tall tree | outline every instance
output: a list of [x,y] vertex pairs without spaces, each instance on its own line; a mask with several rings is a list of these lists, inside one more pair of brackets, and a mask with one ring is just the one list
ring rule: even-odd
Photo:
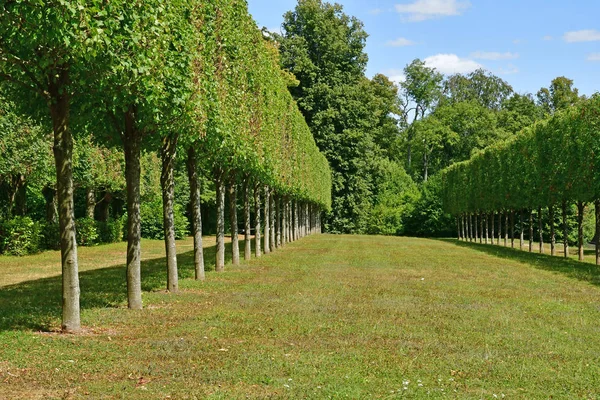
[[542,107],[545,112],[549,114],[554,114],[556,111],[567,108],[577,103],[580,99],[578,89],[573,87],[574,81],[563,76],[562,76],[553,79],[549,87],[550,88],[541,88],[537,93],[538,104]]

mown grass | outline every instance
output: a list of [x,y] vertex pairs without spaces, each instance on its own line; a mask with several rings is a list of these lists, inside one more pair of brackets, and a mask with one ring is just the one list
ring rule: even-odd
[[[511,398],[532,399],[563,398],[597,398],[600,394],[600,305],[599,271],[593,266],[499,248],[435,240],[355,236],[318,236],[306,238],[275,253],[221,274],[209,273],[205,283],[184,279],[179,294],[164,293],[164,258],[144,261],[145,311],[132,312],[124,308],[124,270],[119,264],[82,272],[82,317],[87,330],[83,335],[45,334],[59,323],[60,279],[53,277],[0,286],[0,398],[171,398],[175,399],[284,398]],[[182,278],[192,276],[190,248],[183,248],[179,258]],[[161,242],[144,242],[146,254],[162,254]],[[96,253],[94,264],[98,268],[105,248],[81,249]],[[36,257],[24,259],[23,269],[35,268]]]

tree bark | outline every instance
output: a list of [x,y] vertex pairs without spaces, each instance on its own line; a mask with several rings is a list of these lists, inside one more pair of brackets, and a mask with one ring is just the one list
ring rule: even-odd
[[543,220],[542,207],[538,207],[538,220],[539,240],[539,250],[540,254],[543,254],[544,252],[543,230]]
[[57,223],[57,195],[56,190],[50,187],[46,186],[41,190],[46,202],[46,221],[49,223]]
[[480,234],[479,239],[480,244],[483,244],[484,228],[483,230],[484,215],[481,213],[479,213],[479,230]]
[[284,245],[288,243],[289,242],[288,237],[288,201],[287,197],[283,197],[282,202],[282,244]]
[[504,247],[508,247],[509,229],[509,213],[508,211],[504,211],[505,223],[505,228],[504,235],[505,233],[504,240]]
[[583,223],[585,207],[585,203],[581,202],[577,202],[578,214],[578,251],[579,261],[584,261],[584,240]]
[[188,150],[187,166],[190,191],[190,200],[192,208],[192,228],[194,240],[194,256],[195,278],[197,280],[205,280],[205,270],[202,239],[202,220],[200,194],[200,187],[198,178],[196,154],[194,147],[190,146]]
[[515,214],[514,210],[511,210],[510,213],[511,234],[511,248],[515,249],[515,222],[514,220]]
[[534,234],[533,217],[533,209],[530,209],[529,212],[529,251],[530,253],[533,252],[533,238]]
[[549,207],[549,211],[550,233],[551,255],[554,256],[556,255],[556,240],[555,227],[554,216],[555,218],[554,211],[554,206],[552,203]]
[[163,225],[167,264],[167,291],[174,292],[178,292],[178,272],[175,236],[174,209],[174,173],[177,143],[178,141],[178,135],[166,135],[162,140],[161,162],[162,161],[161,183],[163,206]]
[[596,261],[596,265],[600,265],[600,199],[595,201],[595,234],[596,240],[595,245]]
[[270,248],[272,252],[276,250],[276,225],[275,206],[275,202],[274,198],[275,196],[271,189],[269,191],[270,205],[270,233],[269,238]]
[[236,266],[240,264],[239,240],[238,229],[237,206],[237,185],[235,181],[235,177],[231,177],[231,180],[229,186],[229,201],[230,209],[229,209],[231,237],[232,251],[232,264]]
[[244,180],[243,190],[244,192],[244,259],[247,261],[251,259],[251,226],[250,203],[250,198],[249,179],[247,175]]
[[520,243],[519,241],[520,246],[520,250],[522,251],[524,246],[524,239],[523,220],[523,210],[521,209],[519,213],[520,232]]
[[485,219],[485,243],[486,245],[489,244],[489,215],[488,213],[484,213],[483,216]]
[[491,232],[491,244],[494,245],[495,237],[495,213],[492,211],[490,214]]
[[278,194],[276,197],[275,195],[275,202],[276,208],[275,206],[276,224],[276,240],[275,242],[276,248],[280,248],[283,244],[282,237],[282,232],[281,225],[282,221],[281,216],[281,198]]
[[264,232],[264,253],[269,255],[270,251],[270,223],[271,219],[270,204],[271,204],[270,197],[270,190],[268,186],[264,186],[264,196],[265,200],[264,205],[264,225],[265,223]]
[[140,178],[141,170],[140,161],[142,134],[136,129],[135,122],[135,110],[133,106],[125,113],[125,130],[123,140],[125,156],[128,224],[127,231],[128,244],[127,247],[127,279],[128,305],[130,309],[142,309],[141,280],[141,228],[140,205]]
[[498,214],[498,230],[497,245],[500,246],[502,234],[502,215],[503,217],[502,211],[499,211]]
[[464,213],[461,217],[461,221],[462,237],[463,241],[465,241],[467,240],[466,231],[466,226],[465,217]]
[[215,272],[223,272],[225,263],[225,192],[224,171],[217,167],[215,174],[216,193],[217,217],[216,248],[216,255]]
[[86,187],[86,218],[93,219],[94,219],[94,214],[96,203],[96,199],[95,190],[92,188],[88,187],[87,189]]
[[255,256],[258,258],[262,256],[261,243],[261,205],[260,190],[260,186],[257,184],[254,189],[255,216]]
[[110,218],[110,205],[112,201],[113,197],[111,193],[109,192],[105,192],[101,201],[99,205],[99,220],[103,222],[108,222]]
[[75,332],[81,329],[80,317],[80,291],[78,269],[78,261],[74,211],[73,186],[73,168],[72,164],[73,146],[73,140],[69,125],[70,99],[66,89],[68,82],[68,70],[62,70],[57,77],[49,77],[50,85],[50,95],[52,99],[50,106],[54,137],[54,144],[53,148],[57,177],[57,186],[58,208],[61,250],[62,280],[62,320],[61,327],[64,332]]
[[569,254],[568,238],[568,234],[567,213],[567,205],[566,201],[563,201],[562,206],[563,233],[564,239],[563,238],[564,256],[566,258],[568,258]]

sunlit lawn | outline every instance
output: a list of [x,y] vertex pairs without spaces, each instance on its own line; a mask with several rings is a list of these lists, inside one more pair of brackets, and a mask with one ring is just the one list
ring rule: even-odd
[[[485,245],[421,239],[323,235],[306,238],[274,253],[219,275],[209,272],[205,283],[193,281],[191,241],[180,242],[181,293],[165,293],[164,243],[144,241],[144,310],[136,313],[126,309],[124,260],[125,244],[80,249],[84,333],[76,336],[52,333],[60,324],[60,271],[57,252],[19,259],[0,258],[0,398],[145,398],[149,399],[238,398],[509,398],[532,399],[565,398],[597,398],[600,394],[600,272],[594,265]],[[215,251],[211,246],[206,257],[210,268]]]

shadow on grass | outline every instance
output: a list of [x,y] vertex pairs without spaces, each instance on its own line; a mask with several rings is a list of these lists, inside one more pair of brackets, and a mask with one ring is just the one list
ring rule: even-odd
[[[496,257],[510,259],[531,265],[538,269],[550,271],[562,274],[568,277],[591,283],[592,285],[600,286],[600,267],[588,262],[581,262],[575,259],[562,257],[562,251],[560,256],[554,256],[533,252],[523,251],[502,246],[459,241],[455,239],[436,239],[449,243],[483,252]],[[595,250],[586,250],[585,253],[588,261],[595,260]]]
[[[25,282],[0,288],[0,331],[21,330],[47,331],[60,325],[62,294],[62,276],[54,277]],[[80,272],[80,287],[81,291],[80,300],[81,309],[116,307],[126,304],[126,277],[125,264],[99,269]],[[141,262],[142,290],[146,292],[166,289],[166,257],[152,259]],[[193,251],[177,254],[179,279],[194,278],[194,270]],[[206,271],[214,271],[216,246],[204,248],[205,267]],[[226,246],[226,263],[231,262],[231,245],[229,242]]]

